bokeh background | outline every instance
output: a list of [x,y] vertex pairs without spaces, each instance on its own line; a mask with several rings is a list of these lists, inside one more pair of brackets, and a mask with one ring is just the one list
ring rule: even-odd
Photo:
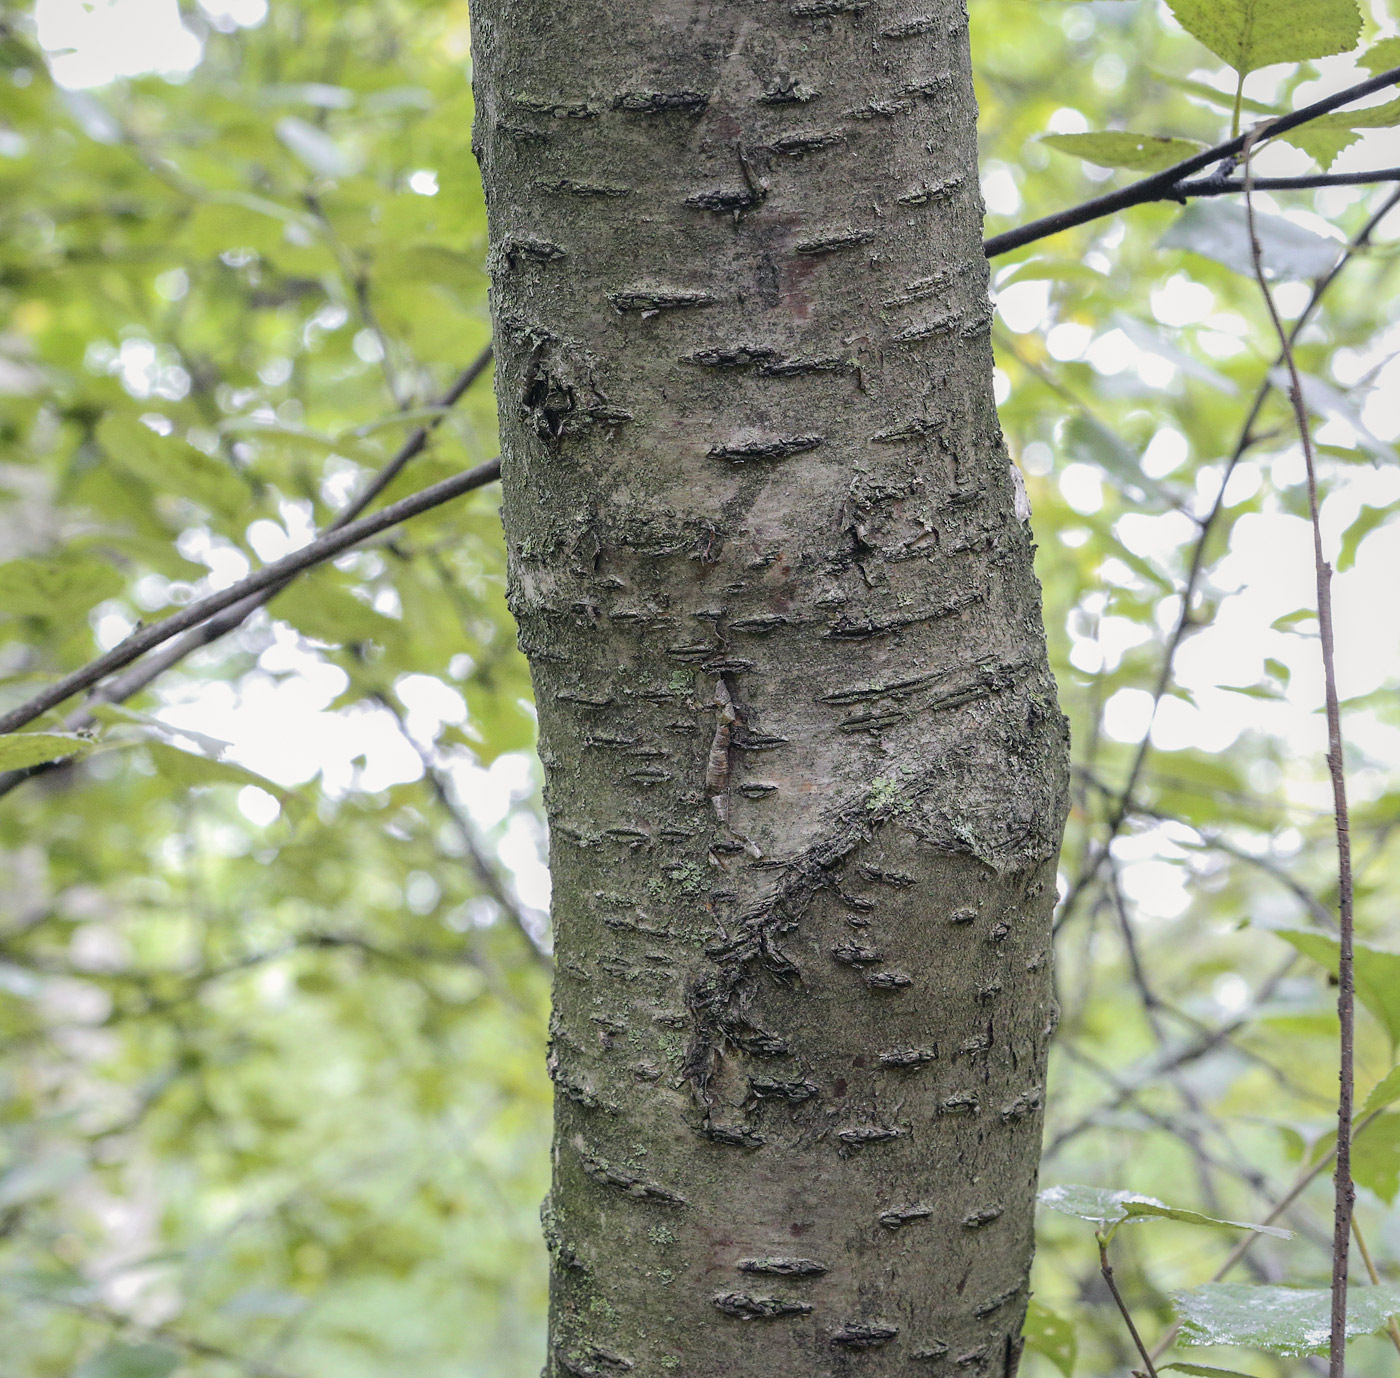
[[[548,885],[527,674],[505,606],[496,495],[488,488],[318,570],[125,704],[105,706],[82,761],[24,782],[0,799],[0,1370],[9,1378],[527,1376],[543,1362],[546,1268],[536,1212],[548,1178]],[[118,642],[128,631],[302,544],[388,457],[487,343],[484,204],[472,155],[468,6],[456,0],[41,0],[0,10],[0,707]],[[1260,1219],[1326,1142],[1334,1114],[1336,1018],[1327,965],[1336,889],[1303,461],[1275,375],[1276,347],[1226,203],[1143,206],[993,262],[1002,426],[1030,493],[1053,662],[1075,739],[1075,804],[1064,855],[1057,969],[1063,1017],[1049,1084],[1044,1182],[1131,1189],[1236,1218]],[[1335,585],[1366,989],[1358,1047],[1362,1095],[1392,1067],[1399,1034],[1400,744],[1399,210],[1348,257],[1345,246],[1392,197],[1393,185],[1265,195],[1281,308],[1296,318],[1330,265],[1344,263],[1297,345],[1320,450]],[[1215,142],[1228,135],[1235,78],[1153,0],[971,0],[989,232],[1011,227],[1134,176],[1082,161],[1041,138],[1120,128]],[[1027,1372],[1122,1373],[1132,1357],[1099,1275],[1091,1225],[1047,1213],[1036,1266],[1039,1342]],[[1235,1236],[1161,1222],[1119,1232],[1118,1278],[1150,1339],[1171,1322],[1170,1293],[1209,1278]],[[1400,1113],[1389,1111],[1358,1142],[1359,1215],[1382,1276],[1400,1261]],[[1326,1173],[1286,1215],[1293,1241],[1262,1240],[1233,1277],[1324,1286],[1329,1269]],[[387,496],[399,496],[496,454],[489,373],[451,411]],[[1397,129],[1381,127],[1261,154],[1259,175],[1400,164]],[[1367,75],[1352,56],[1257,72],[1246,85],[1245,120],[1309,101]],[[1263,1375],[1306,1371],[1309,1361],[1222,1350],[1213,1357]],[[1400,9],[1366,0],[1366,48],[1397,34]],[[1357,1374],[1395,1372],[1383,1338],[1355,1344]]]

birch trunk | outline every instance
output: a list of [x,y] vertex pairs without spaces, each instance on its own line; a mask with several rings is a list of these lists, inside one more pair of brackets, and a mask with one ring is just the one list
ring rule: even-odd
[[1017,1366],[1030,1256],[1046,1047],[1053,1028],[1049,922],[1065,796],[1065,731],[1046,661],[1029,530],[1018,516],[995,412],[966,12],[947,0],[477,0],[474,8],[476,147],[487,188],[511,600],[535,679],[551,836],[557,964],[550,1070],[557,1087],[553,1190],[543,1212],[553,1265],[549,1364],[553,1378],[748,1378],[865,1372],[1011,1375]]

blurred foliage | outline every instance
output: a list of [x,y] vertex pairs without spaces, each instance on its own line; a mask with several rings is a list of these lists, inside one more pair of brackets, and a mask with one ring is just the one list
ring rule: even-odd
[[[540,841],[527,678],[506,609],[495,496],[486,489],[317,572],[83,734],[80,761],[26,781],[0,801],[0,1346],[6,1378],[535,1373],[542,1355],[546,1265],[535,1213],[547,1179],[546,976],[537,880]],[[1238,205],[1152,205],[1054,237],[993,263],[1002,421],[1033,506],[1054,664],[1075,735],[1076,800],[1065,851],[1058,975],[1063,1021],[1050,1082],[1044,1181],[1158,1196],[1175,1204],[1113,1239],[1118,1282],[1150,1342],[1172,1323],[1171,1294],[1205,1284],[1237,1236],[1192,1224],[1193,1212],[1258,1221],[1331,1142],[1336,1020],[1328,970],[1335,893],[1299,453],[1276,389],[1245,423],[1277,356],[1254,285],[1238,268]],[[471,154],[467,5],[459,0],[204,0],[180,6],[192,70],[69,89],[75,67],[25,7],[0,10],[0,708],[154,618],[282,553],[332,518],[488,343],[483,202]],[[1160,138],[1211,144],[1228,135],[1237,94],[1247,122],[1395,62],[1397,10],[1367,9],[1360,55],[1236,75],[1152,0],[972,0],[990,233],[1073,203],[1154,165]],[[1396,215],[1339,275],[1297,349],[1324,452],[1327,532],[1341,556],[1342,641],[1392,658],[1388,673],[1348,672],[1359,922],[1368,965],[1359,1048],[1362,1098],[1394,1066],[1399,717],[1393,669],[1397,414],[1373,403],[1399,389]],[[1048,1213],[1041,1227],[1028,1373],[1117,1374],[1136,1362],[1099,1274],[1091,1224]],[[1334,257],[1390,193],[1388,187],[1261,195],[1278,246],[1281,301],[1296,315],[1318,252]],[[1361,1222],[1383,1278],[1397,1278],[1400,1116],[1383,1090],[1357,1150]],[[1295,1238],[1258,1240],[1230,1282],[1326,1285],[1329,1194],[1324,1170],[1283,1219]],[[486,379],[470,390],[387,494],[394,498],[495,453]],[[1260,173],[1399,163],[1384,113],[1260,156]],[[4,770],[73,748],[62,713],[44,719]],[[1231,1349],[1201,1356],[1263,1375],[1302,1372],[1308,1361]],[[1357,1374],[1393,1372],[1394,1355],[1370,1337],[1352,1347]],[[1233,8],[1188,5],[1202,34]]]

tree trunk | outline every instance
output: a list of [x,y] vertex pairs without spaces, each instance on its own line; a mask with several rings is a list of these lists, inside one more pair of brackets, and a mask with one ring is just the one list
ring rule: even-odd
[[1018,516],[994,407],[966,13],[944,0],[475,0],[476,148],[487,186],[511,598],[535,681],[551,834],[557,969],[550,1066],[557,1090],[553,1191],[543,1213],[553,1266],[549,1374],[737,1377],[836,1373],[856,1364],[935,1374],[1012,1374],[1026,1297],[1046,1046],[1053,1027],[1049,920],[1065,795],[1065,730],[1048,673],[1028,528]]

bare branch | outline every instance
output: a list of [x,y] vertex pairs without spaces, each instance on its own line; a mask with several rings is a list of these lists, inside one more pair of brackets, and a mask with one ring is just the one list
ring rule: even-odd
[[1316,461],[1309,418],[1290,337],[1279,313],[1264,267],[1262,246],[1257,234],[1253,198],[1252,157],[1255,142],[1251,137],[1243,150],[1246,214],[1254,274],[1280,346],[1289,381],[1288,393],[1304,456],[1313,545],[1328,738],[1327,760],[1333,793],[1338,862],[1340,931],[1339,935],[1338,1002],[1340,1029],[1332,1280],[1329,1378],[1344,1378],[1346,1357],[1349,1254],[1355,1197],[1350,1168],[1354,1086],[1354,1017],[1355,1013],[1353,883],[1349,821],[1339,694],[1337,685],[1331,581],[1334,572],[1324,553]]

